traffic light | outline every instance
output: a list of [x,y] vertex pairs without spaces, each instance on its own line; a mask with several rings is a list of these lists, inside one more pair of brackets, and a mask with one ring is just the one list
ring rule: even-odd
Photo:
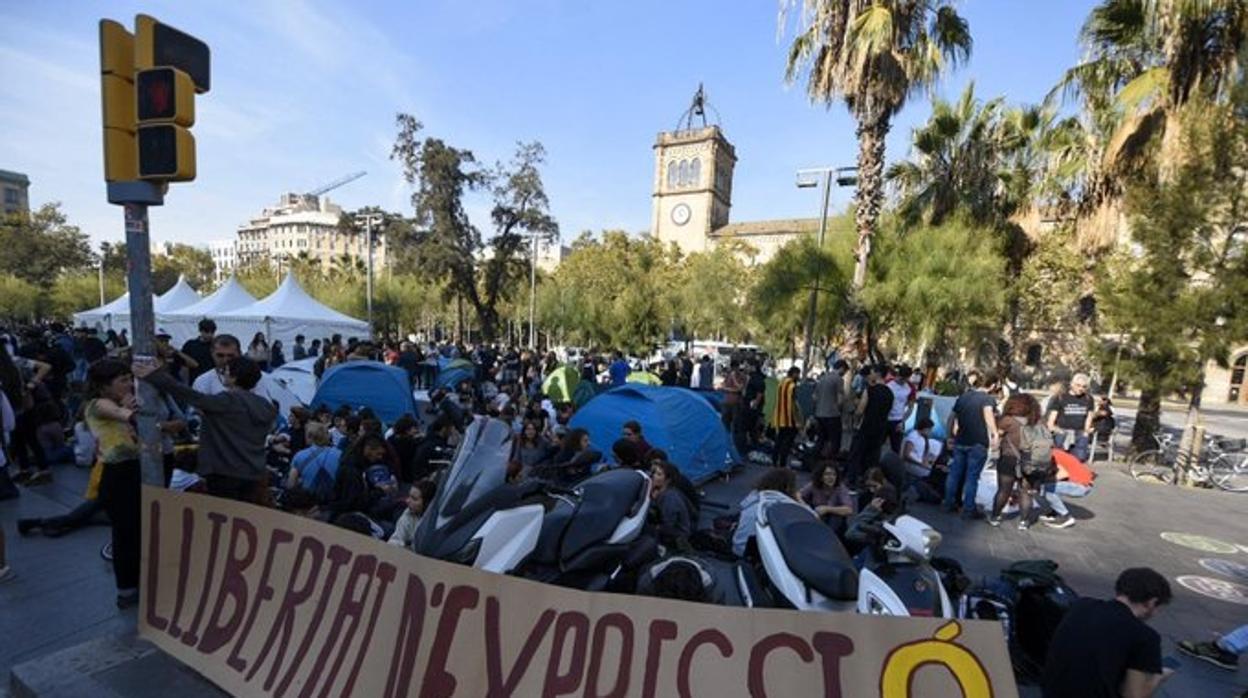
[[209,50],[203,42],[147,15],[137,15],[134,50],[137,133],[138,177],[145,180],[192,181],[196,174],[196,158],[195,141],[188,129],[195,121],[194,101],[196,92],[207,92],[209,85]]
[[134,37],[120,24],[111,20],[102,20],[100,24],[101,86],[105,180],[110,182],[134,180],[138,178],[137,160],[134,75]]

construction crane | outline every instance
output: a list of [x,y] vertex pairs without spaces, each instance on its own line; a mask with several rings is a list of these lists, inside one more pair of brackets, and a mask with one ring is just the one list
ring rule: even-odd
[[304,194],[305,197],[316,197],[343,186],[366,175],[367,171],[360,171],[347,175]]

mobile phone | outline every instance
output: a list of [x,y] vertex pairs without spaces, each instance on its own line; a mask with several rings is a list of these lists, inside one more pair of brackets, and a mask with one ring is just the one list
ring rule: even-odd
[[1163,668],[1169,669],[1175,671],[1181,668],[1181,662],[1176,658],[1172,656],[1168,656],[1163,658],[1162,662]]

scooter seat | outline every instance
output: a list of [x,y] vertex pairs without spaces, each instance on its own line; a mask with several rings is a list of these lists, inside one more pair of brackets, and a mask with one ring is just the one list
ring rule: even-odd
[[786,563],[793,574],[814,590],[831,599],[841,601],[851,601],[857,598],[858,576],[852,560],[832,529],[817,519],[810,510],[796,504],[779,503],[767,508],[767,520]]
[[606,541],[624,518],[630,515],[639,499],[645,496],[646,479],[631,470],[609,470],[586,480],[580,485],[581,495],[579,505],[565,528],[560,553],[562,561],[568,561],[589,547]]

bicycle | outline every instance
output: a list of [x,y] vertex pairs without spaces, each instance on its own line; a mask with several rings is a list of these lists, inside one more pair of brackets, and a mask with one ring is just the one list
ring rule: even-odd
[[1198,460],[1184,464],[1179,452],[1180,438],[1167,432],[1156,432],[1153,437],[1158,447],[1138,453],[1128,461],[1128,473],[1135,479],[1151,478],[1167,484],[1177,484],[1185,472],[1190,481],[1233,492],[1248,492],[1248,453],[1244,452],[1244,440],[1230,441],[1206,437],[1203,441],[1203,449]]

